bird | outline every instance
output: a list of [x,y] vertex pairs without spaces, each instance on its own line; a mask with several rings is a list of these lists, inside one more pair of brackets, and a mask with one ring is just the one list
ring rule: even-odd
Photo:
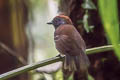
[[82,37],[73,24],[73,23],[69,17],[62,14],[63,15],[59,15],[55,17],[54,17],[52,21],[47,23],[47,24],[51,25],[50,24],[54,26],[55,30],[54,35],[54,40],[56,48],[60,54],[61,55],[65,55],[65,58],[63,66],[64,69],[70,71],[74,72],[75,71],[79,71],[83,72],[87,71],[90,64],[88,57],[85,53],[86,47],[85,41],[84,41]]

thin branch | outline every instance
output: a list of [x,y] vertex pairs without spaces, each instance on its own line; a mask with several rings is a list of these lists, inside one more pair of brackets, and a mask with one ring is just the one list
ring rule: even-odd
[[[86,49],[86,53],[88,54],[92,54],[102,52],[113,50],[113,46],[111,45],[107,45],[105,46],[96,47],[94,48]],[[119,45],[120,47],[120,44]]]
[[[5,73],[0,75],[0,80],[4,80],[15,76],[21,74],[25,72],[28,72],[29,71],[43,66],[57,62],[65,60],[64,59],[64,57],[55,57],[42,61],[40,61],[40,62],[28,65],[25,66],[11,71]],[[108,50],[113,50],[113,46],[111,45],[107,45],[109,46],[103,46],[94,48],[88,49],[86,51],[87,54],[91,54],[101,52],[110,51]]]
[[24,65],[28,64],[27,63],[22,56],[18,54],[11,49],[7,46],[4,44],[0,42],[0,47],[4,49],[6,51],[12,56],[16,58],[16,60],[19,60],[17,61]]
[[40,62],[28,65],[25,66],[14,70],[8,72],[0,75],[0,80],[4,80],[9,78],[23,73],[37,68],[47,65],[53,63],[60,61],[62,61],[64,57],[59,58],[61,57],[53,57],[55,58],[46,59],[48,60],[40,61]]

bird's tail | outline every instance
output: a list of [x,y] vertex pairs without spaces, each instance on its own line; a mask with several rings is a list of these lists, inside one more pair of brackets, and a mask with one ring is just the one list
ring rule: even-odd
[[79,71],[77,70],[82,71],[87,70],[90,63],[89,64],[89,60],[86,54],[82,54],[75,56],[71,55],[67,55],[65,56],[64,69],[66,69],[70,71]]

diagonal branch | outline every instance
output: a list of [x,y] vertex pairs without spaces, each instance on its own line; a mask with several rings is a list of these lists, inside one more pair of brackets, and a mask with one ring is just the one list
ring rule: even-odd
[[16,58],[16,60],[19,60],[17,61],[24,65],[28,64],[27,63],[23,57],[15,52],[7,46],[4,44],[0,42],[0,47],[6,51],[12,56]]
[[[64,59],[64,57],[54,57],[43,61],[41,61],[37,63],[32,64],[24,66],[20,68],[10,71],[0,75],[0,80],[4,80],[15,76],[21,74],[25,72],[27,72],[34,69],[47,65],[57,62],[65,60]],[[87,54],[91,54],[101,52],[110,51],[108,50],[113,50],[113,46],[112,45],[108,45],[109,46],[94,47],[96,48],[87,49],[86,52]],[[120,44],[119,45],[120,47]]]

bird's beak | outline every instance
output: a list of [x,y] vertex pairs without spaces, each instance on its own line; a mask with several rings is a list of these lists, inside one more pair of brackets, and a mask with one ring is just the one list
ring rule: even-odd
[[48,25],[49,23],[49,25],[54,23],[50,22],[47,22]]

